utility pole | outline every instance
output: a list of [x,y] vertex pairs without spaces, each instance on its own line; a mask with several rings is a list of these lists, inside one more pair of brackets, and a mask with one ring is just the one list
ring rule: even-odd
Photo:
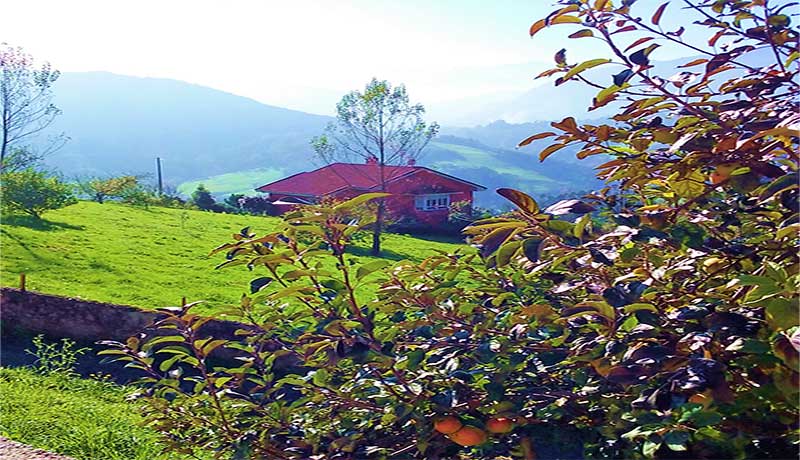
[[157,166],[158,190],[159,196],[163,195],[162,171],[161,164],[161,160],[158,156],[156,160]]

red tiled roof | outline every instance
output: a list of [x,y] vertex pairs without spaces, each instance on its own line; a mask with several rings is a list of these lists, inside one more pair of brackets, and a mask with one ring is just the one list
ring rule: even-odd
[[[380,170],[379,165],[371,164],[334,163],[310,172],[303,172],[259,187],[255,190],[279,194],[286,194],[306,196],[324,196],[345,189],[369,190],[380,186]],[[415,172],[419,170],[428,170],[441,175],[473,185],[478,189],[484,189],[481,186],[419,166],[384,166],[384,173],[387,181],[391,181]]]

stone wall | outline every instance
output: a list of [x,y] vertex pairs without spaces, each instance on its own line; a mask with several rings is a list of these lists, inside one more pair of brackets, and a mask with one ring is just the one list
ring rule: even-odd
[[[0,319],[4,333],[22,332],[36,334],[42,334],[54,338],[69,338],[80,341],[114,340],[123,341],[165,316],[163,313],[143,310],[133,307],[96,302],[4,287],[0,289]],[[246,328],[245,324],[229,321],[211,320],[202,327],[199,332],[219,338],[232,339],[236,337],[234,333],[237,329]]]

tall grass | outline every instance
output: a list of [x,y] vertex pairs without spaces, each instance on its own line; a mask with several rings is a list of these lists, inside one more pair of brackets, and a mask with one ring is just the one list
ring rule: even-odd
[[182,458],[162,454],[157,434],[149,428],[139,425],[142,421],[136,403],[124,400],[133,390],[106,381],[83,379],[59,373],[42,375],[25,368],[0,368],[0,434],[11,439],[40,448],[70,456],[80,460],[149,460]]

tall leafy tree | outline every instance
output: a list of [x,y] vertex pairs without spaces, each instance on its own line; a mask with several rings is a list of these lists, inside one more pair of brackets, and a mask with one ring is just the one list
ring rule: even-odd
[[[385,167],[389,165],[407,164],[416,161],[429,141],[438,133],[439,125],[435,122],[428,124],[423,119],[426,109],[420,104],[410,104],[404,84],[393,88],[388,81],[372,79],[362,92],[354,91],[344,96],[338,104],[336,120],[328,125],[324,134],[313,139],[311,144],[320,158],[327,163],[339,161],[350,162],[374,162],[378,165],[376,181],[380,184],[380,191],[385,192],[388,179]],[[372,253],[380,254],[380,240],[385,218],[385,201],[381,199],[377,202],[375,223],[373,227],[373,238]]]
[[61,112],[52,102],[52,85],[59,78],[60,72],[53,69],[48,62],[36,68],[33,58],[18,47],[12,47],[6,44],[0,44],[0,169],[20,169],[34,163],[44,155],[63,144],[64,136],[56,136],[38,153],[34,152],[28,143],[35,136],[45,130]]

